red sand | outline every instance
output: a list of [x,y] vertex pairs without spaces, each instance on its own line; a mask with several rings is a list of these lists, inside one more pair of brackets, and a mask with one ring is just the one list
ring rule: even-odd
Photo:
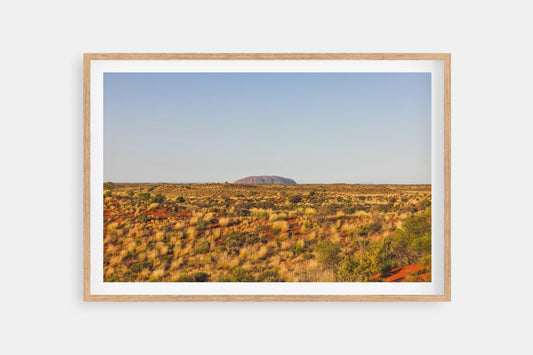
[[[413,276],[413,281],[420,282],[426,282],[430,281],[431,277],[431,273],[423,266],[418,264],[406,265],[408,266],[399,267],[394,269],[389,272],[389,276],[385,277],[382,281],[387,282],[408,282],[404,279],[408,276]],[[375,275],[370,278],[370,281],[376,281],[382,278],[381,272],[380,274]]]

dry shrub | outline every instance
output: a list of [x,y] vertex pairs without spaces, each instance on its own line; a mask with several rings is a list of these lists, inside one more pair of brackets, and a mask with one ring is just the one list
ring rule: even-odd
[[199,212],[194,212],[193,215],[189,221],[190,225],[195,224],[203,217],[203,213]]
[[285,232],[289,230],[289,224],[285,221],[275,221],[272,226],[272,230],[277,230],[280,232]]
[[158,269],[154,271],[153,271],[150,277],[150,280],[148,280],[152,282],[156,282],[160,281],[165,272],[165,270],[163,269]]
[[154,249],[146,251],[147,259],[151,261],[157,259],[159,255],[158,250]]
[[290,275],[293,281],[298,282],[332,282],[336,280],[336,277],[334,271],[321,268],[315,260],[309,260],[297,265],[296,265],[292,274]]
[[197,231],[195,227],[190,227],[187,229],[187,233],[190,240],[194,240],[197,235]]
[[104,272],[104,275],[107,277],[113,275],[115,271],[116,270],[112,267],[109,267],[111,268],[107,268]]
[[355,233],[358,228],[357,225],[353,224],[346,223],[341,226],[341,231],[345,232],[349,234],[351,234]]
[[157,241],[161,241],[163,240],[165,236],[165,232],[164,231],[160,231],[156,233],[155,237]]
[[280,249],[284,251],[287,250],[288,250],[293,247],[294,247],[295,243],[292,241],[289,240],[281,242]]

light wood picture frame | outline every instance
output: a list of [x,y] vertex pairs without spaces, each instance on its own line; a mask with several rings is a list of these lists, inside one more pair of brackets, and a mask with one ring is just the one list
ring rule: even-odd
[[[83,118],[84,122],[83,145],[84,158],[83,185],[83,239],[84,301],[123,302],[151,301],[164,302],[202,302],[207,301],[226,302],[451,302],[451,54],[447,53],[85,53],[83,67]],[[431,90],[430,111],[431,184],[429,193],[433,215],[429,214],[431,249],[429,263],[429,279],[421,283],[419,279],[403,279],[409,282],[301,282],[245,283],[241,285],[229,278],[222,289],[216,287],[223,283],[209,282],[202,286],[192,282],[161,282],[160,276],[153,273],[144,279],[157,282],[132,282],[111,278],[106,281],[104,274],[104,233],[103,222],[104,144],[108,144],[104,137],[104,92],[104,73],[182,73],[192,73],[362,73],[427,73]],[[120,268],[121,260],[126,260],[130,254],[125,246],[117,248],[116,270]],[[116,195],[125,196],[128,188],[121,185]],[[295,250],[296,242],[286,246],[288,250]],[[167,181],[136,181],[142,183],[158,183]],[[162,245],[166,253],[171,256],[168,245]],[[141,194],[145,190],[142,186],[134,192]],[[207,243],[207,248],[214,251],[214,244]],[[307,254],[311,257],[316,257],[311,248]],[[188,236],[185,225],[182,237]],[[343,181],[343,183],[353,184],[361,182]],[[344,228],[339,221],[338,231]],[[298,201],[291,208],[297,210]],[[157,255],[164,255],[160,249]],[[301,211],[306,207],[301,203]],[[145,245],[139,240],[137,245]],[[271,242],[280,244],[284,241]]]

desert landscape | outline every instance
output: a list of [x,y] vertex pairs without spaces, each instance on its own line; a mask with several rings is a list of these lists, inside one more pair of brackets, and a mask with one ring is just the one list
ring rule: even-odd
[[431,185],[360,185],[338,184],[303,184],[260,177],[251,180],[239,180],[234,183],[166,184],[104,183],[104,281],[109,282],[431,282]]
[[431,73],[310,72],[200,72],[104,73],[103,277],[104,282],[431,282]]

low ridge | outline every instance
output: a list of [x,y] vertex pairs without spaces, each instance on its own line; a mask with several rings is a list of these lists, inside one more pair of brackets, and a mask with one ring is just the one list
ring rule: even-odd
[[235,181],[234,183],[237,184],[298,184],[293,179],[277,176],[252,176],[244,178]]

